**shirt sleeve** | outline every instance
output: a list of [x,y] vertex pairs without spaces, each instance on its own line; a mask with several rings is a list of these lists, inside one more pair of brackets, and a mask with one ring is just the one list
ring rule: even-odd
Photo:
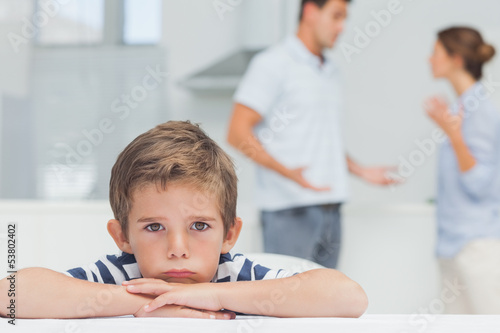
[[463,132],[465,142],[470,150],[476,161],[476,165],[470,170],[461,174],[460,181],[461,185],[468,194],[476,199],[480,199],[488,195],[491,191],[491,186],[500,169],[498,169],[500,158],[500,127],[499,122],[487,117],[474,121],[473,127]]
[[268,51],[257,55],[253,58],[234,96],[234,102],[244,105],[256,111],[262,116],[264,116],[271,111],[275,103],[283,88],[284,74],[282,69],[283,63],[276,60],[274,55],[267,54]]
[[86,266],[74,268],[67,271],[64,273],[68,276],[92,282],[120,285],[125,281],[142,277],[139,270],[137,263],[133,255],[126,253],[122,253],[119,255],[110,255],[104,256],[94,263]]

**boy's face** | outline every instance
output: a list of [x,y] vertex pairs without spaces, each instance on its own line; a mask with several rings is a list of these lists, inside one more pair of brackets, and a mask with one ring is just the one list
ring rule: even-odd
[[220,254],[229,252],[238,237],[241,226],[241,220],[237,219],[235,225],[229,229],[226,238],[224,238],[224,225],[214,196],[207,196],[190,186],[178,184],[170,185],[166,191],[158,191],[157,187],[153,184],[133,192],[133,204],[129,215],[128,240],[120,234],[121,228],[117,229],[119,222],[115,220],[111,220],[108,225],[108,229],[122,251],[134,254],[143,277],[161,279],[168,282],[187,283],[210,282],[214,276],[218,267]]

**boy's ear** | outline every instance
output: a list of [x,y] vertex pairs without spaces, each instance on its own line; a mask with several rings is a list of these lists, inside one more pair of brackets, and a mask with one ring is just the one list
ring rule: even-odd
[[126,236],[123,232],[121,225],[119,221],[114,219],[110,219],[112,220],[109,220],[107,225],[107,229],[109,233],[114,240],[119,249],[126,253],[133,254],[133,252],[129,242],[128,241]]
[[242,226],[242,222],[241,218],[237,217],[233,226],[230,227],[228,231],[222,246],[222,254],[225,254],[229,252],[234,246],[239,236]]

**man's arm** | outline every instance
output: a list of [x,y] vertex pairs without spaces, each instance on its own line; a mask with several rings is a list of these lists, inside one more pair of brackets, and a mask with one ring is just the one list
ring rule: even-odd
[[[97,283],[76,279],[48,269],[40,268],[27,268],[19,271],[15,276],[15,291],[16,317],[33,319],[42,318],[54,318],[58,319],[77,318],[104,317],[128,315],[134,315],[146,304],[152,300],[151,296],[130,294],[121,286]],[[204,312],[179,306],[161,308],[151,314],[152,316],[171,317],[180,317],[229,319],[232,314],[208,312]],[[11,282],[5,278],[0,281],[0,316],[6,317],[11,297],[8,296]]]
[[368,302],[366,294],[359,285],[338,271],[331,269],[316,269],[285,278],[268,280],[218,283],[204,283],[192,285],[175,284],[153,279],[141,279],[127,282],[128,292],[146,294],[159,296],[137,315],[147,317],[149,312],[168,304],[175,304],[215,311],[222,309],[249,314],[283,317],[359,317],[365,312]]
[[266,151],[262,145],[253,134],[253,129],[258,123],[262,121],[262,116],[256,111],[244,105],[236,103],[234,108],[228,131],[227,142],[258,164],[274,171],[285,177],[290,179],[303,187],[318,191],[330,190],[328,188],[316,187],[312,185],[303,177],[302,173],[305,167],[294,169],[290,169],[280,163]]

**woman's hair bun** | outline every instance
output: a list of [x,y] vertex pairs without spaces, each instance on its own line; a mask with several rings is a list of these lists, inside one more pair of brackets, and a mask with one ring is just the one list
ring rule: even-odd
[[492,45],[485,43],[479,47],[479,56],[483,63],[485,63],[492,59],[494,56],[496,52],[495,48]]

